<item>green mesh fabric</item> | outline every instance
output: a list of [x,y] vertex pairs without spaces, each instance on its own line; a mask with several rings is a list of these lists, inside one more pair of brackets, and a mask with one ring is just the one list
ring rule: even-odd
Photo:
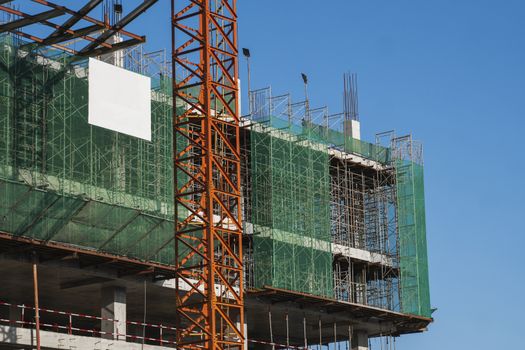
[[252,215],[254,227],[254,243],[255,283],[256,287],[270,286],[322,296],[333,296],[333,285],[329,203],[330,190],[329,185],[329,155],[325,146],[309,141],[308,136],[298,137],[288,132],[259,124],[259,130],[251,132]]
[[367,159],[371,159],[379,162],[385,164],[389,163],[391,160],[391,154],[390,149],[382,146],[345,136],[342,132],[334,130],[327,129],[322,138],[327,142],[341,148],[346,152],[360,155]]
[[423,166],[407,160],[396,160],[395,164],[397,183],[397,201],[400,259],[401,285],[401,304],[403,312],[427,317],[431,316],[426,235]]
[[387,165],[392,160],[390,149],[379,145],[345,136],[343,132],[320,125],[303,121],[300,125],[281,118],[272,116],[265,119],[264,122],[273,128],[280,130],[284,130],[288,133],[300,137],[307,135],[308,140],[328,146],[333,146],[346,152],[356,154],[368,159],[374,160]]
[[87,124],[88,87],[86,62],[79,61],[72,63],[74,57],[48,51],[37,54],[29,54],[17,50],[17,45],[12,36],[0,36],[0,182],[2,197],[0,204],[0,230],[12,234],[76,245],[87,248],[156,262],[173,263],[173,203],[172,136],[171,123],[172,105],[168,81],[157,81],[152,92],[152,143]]

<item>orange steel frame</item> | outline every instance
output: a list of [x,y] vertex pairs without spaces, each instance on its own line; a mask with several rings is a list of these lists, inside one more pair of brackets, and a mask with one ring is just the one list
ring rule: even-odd
[[175,239],[177,344],[180,349],[243,349],[245,341],[243,332],[244,318],[243,268],[242,263],[242,230],[240,176],[240,151],[237,26],[236,0],[171,0],[172,28],[172,53],[174,114],[173,118],[174,138],[175,216],[176,220]]

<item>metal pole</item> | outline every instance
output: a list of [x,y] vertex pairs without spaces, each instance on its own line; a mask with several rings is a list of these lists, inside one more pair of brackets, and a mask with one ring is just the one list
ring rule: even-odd
[[305,118],[307,123],[306,124],[308,125],[310,121],[311,123],[310,111],[308,95],[308,78],[306,74],[302,73],[301,74],[303,80],[305,95]]
[[143,312],[143,323],[142,336],[142,340],[141,349],[143,350],[144,349],[145,337],[146,318],[147,306],[147,284],[145,279],[144,281],[144,289]]
[[307,104],[307,107],[309,103],[307,102],[309,102],[308,95],[308,84],[306,81],[304,84],[305,98],[305,100]]
[[306,325],[306,318],[307,317],[303,316],[303,325],[304,341],[304,349],[307,349],[308,347],[307,337],[306,328],[307,328]]
[[333,326],[334,336],[334,346],[336,350],[339,350],[339,346],[337,342],[337,324],[335,321]]
[[34,293],[35,315],[36,332],[36,336],[37,350],[41,350],[40,339],[40,328],[39,305],[38,282],[37,260],[36,256],[34,256],[33,263],[33,275]]
[[290,346],[289,339],[289,319],[288,310],[285,315],[286,323],[286,344],[288,350]]
[[270,339],[270,340],[272,344],[272,350],[275,350],[275,347],[273,335],[272,318],[271,310],[270,306],[268,312],[269,321]]
[[247,62],[247,84],[248,98],[249,112],[250,117],[252,113],[252,105],[250,93],[251,89],[251,78],[250,61],[250,57],[247,56],[246,58]]
[[319,318],[318,327],[319,325],[319,349],[322,350],[322,325],[321,318]]
[[308,78],[306,74],[302,73],[301,74],[303,81],[304,85],[305,99],[307,109],[309,108],[308,91]]
[[352,327],[353,326],[349,325],[348,330],[348,349],[350,350],[352,346],[351,344],[352,340]]

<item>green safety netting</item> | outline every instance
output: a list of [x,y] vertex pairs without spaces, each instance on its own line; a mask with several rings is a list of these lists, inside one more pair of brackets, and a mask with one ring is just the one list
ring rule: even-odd
[[423,173],[423,166],[411,160],[395,160],[397,188],[397,202],[400,261],[400,279],[401,307],[403,312],[429,317],[431,316],[426,235],[425,208]]
[[91,125],[87,121],[88,96],[87,67],[86,62],[56,51],[48,50],[30,54],[18,48],[22,43],[10,35],[0,36],[0,182],[2,197],[0,204],[0,230],[18,235],[76,245],[91,249],[165,263],[173,263],[173,204],[172,131],[171,127],[172,107],[169,81],[160,77],[153,81],[152,100],[152,141],[150,142]]
[[382,146],[346,136],[345,136],[343,132],[327,129],[323,136],[323,139],[330,144],[340,148],[346,152],[360,155],[367,159],[374,160],[387,165],[391,160],[391,154],[390,149]]
[[332,129],[325,126],[310,122],[302,121],[300,123],[274,116],[262,118],[262,122],[266,125],[278,130],[282,130],[289,134],[295,135],[301,137],[306,137],[313,142],[319,143],[339,149],[349,153],[360,155],[365,158],[377,161],[384,164],[391,162],[391,150],[386,147],[350,137],[345,135],[342,131]]
[[333,295],[333,285],[329,203],[330,196],[329,157],[326,146],[310,141],[309,136],[303,133],[302,138],[289,132],[262,125],[251,133],[252,218],[254,227],[253,243],[255,268],[255,287],[270,286],[329,297]]

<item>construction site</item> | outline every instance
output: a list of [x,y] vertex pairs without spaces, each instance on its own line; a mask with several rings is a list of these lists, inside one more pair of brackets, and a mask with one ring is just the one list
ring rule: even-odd
[[[106,0],[61,1],[28,0],[0,1],[0,298],[0,349],[277,349],[394,350],[398,338],[425,332],[433,321],[430,299],[425,214],[423,147],[412,135],[397,135],[394,131],[378,132],[374,140],[361,140],[357,76],[347,73],[333,93],[343,93],[342,110],[335,114],[310,105],[308,96],[290,96],[286,86],[253,89],[238,77],[245,68],[237,38],[237,2],[233,0],[112,1]],[[156,24],[172,29],[171,47],[146,52],[144,33],[129,33],[127,26],[140,24],[143,13],[157,5],[171,12],[172,22]]]

